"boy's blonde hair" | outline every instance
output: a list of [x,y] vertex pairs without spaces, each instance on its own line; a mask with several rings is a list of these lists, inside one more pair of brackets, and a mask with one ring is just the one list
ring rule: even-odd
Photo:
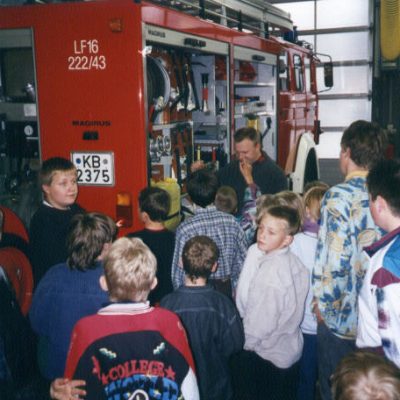
[[141,302],[146,301],[155,277],[157,268],[157,262],[155,257],[148,247],[144,244],[142,240],[137,238],[127,238],[123,237],[114,242],[104,260],[104,271],[109,293],[109,297],[111,301],[136,301]]
[[257,217],[256,215],[257,224],[259,224],[261,220],[270,207],[279,206],[286,206],[295,209],[298,213],[300,218],[301,226],[303,223],[305,214],[304,207],[302,199],[299,194],[288,190],[284,190],[274,195],[263,195],[257,204]]
[[279,201],[277,199],[275,195],[269,194],[265,194],[260,196],[256,199],[256,220],[257,224],[259,224],[266,210],[270,207],[279,205]]
[[400,371],[394,364],[377,354],[365,351],[358,351],[351,354],[342,359],[332,377],[332,396],[334,400],[400,400]]
[[232,187],[228,186],[221,186],[218,190],[216,194],[215,201],[214,203],[217,210],[231,214],[235,214],[237,209],[238,201],[236,191]]
[[321,186],[314,186],[307,191],[304,195],[304,205],[306,209],[307,207],[311,217],[314,221],[318,221],[320,217],[321,206],[321,202],[328,188]]
[[301,223],[302,224],[304,220],[305,214],[304,206],[303,201],[301,197],[298,193],[293,192],[293,191],[286,190],[280,192],[276,194],[277,199],[280,204],[283,205],[296,209],[298,211]]

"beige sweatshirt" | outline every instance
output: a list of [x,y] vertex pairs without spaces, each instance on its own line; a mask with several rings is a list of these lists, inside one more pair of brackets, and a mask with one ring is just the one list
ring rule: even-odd
[[309,273],[307,269],[297,257],[290,252],[289,248],[283,248],[264,255],[260,260],[260,267],[249,285],[247,293],[241,293],[240,298],[245,299],[244,304],[243,320],[245,333],[245,349],[256,352],[262,358],[268,360],[280,368],[288,368],[299,360],[302,351],[303,341],[300,325],[304,315],[305,303],[309,287]]

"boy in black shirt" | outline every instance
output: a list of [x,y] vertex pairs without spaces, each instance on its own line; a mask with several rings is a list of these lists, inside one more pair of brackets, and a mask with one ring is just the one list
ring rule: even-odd
[[84,211],[79,205],[75,203],[78,194],[77,173],[75,166],[71,161],[60,157],[54,157],[43,162],[39,176],[44,198],[43,204],[39,208],[33,216],[30,225],[30,248],[35,286],[51,266],[66,261],[67,257],[66,239],[70,222],[73,216]]
[[157,261],[157,272],[158,286],[149,294],[149,300],[151,304],[159,303],[164,296],[173,291],[171,276],[171,268],[175,242],[175,234],[165,228],[164,223],[168,216],[171,201],[168,192],[160,188],[154,187],[147,187],[140,192],[139,197],[139,205],[140,217],[145,227],[143,230],[130,233],[127,237],[138,237],[147,245],[156,257]]

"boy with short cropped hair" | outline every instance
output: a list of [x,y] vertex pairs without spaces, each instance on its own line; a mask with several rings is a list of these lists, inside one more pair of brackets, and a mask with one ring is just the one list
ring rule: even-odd
[[173,256],[175,240],[175,234],[165,228],[164,223],[168,216],[170,209],[171,200],[168,192],[158,187],[147,187],[142,190],[139,195],[139,206],[140,218],[144,225],[144,229],[128,234],[127,237],[137,237],[143,240],[157,258],[157,272],[158,286],[149,294],[149,300],[151,304],[157,304],[164,296],[173,291],[171,276],[171,267]]
[[104,269],[105,275],[100,278],[100,286],[109,293],[110,304],[99,310],[97,314],[84,318],[77,323],[73,332],[65,373],[66,378],[81,379],[86,381],[86,400],[97,400],[113,398],[181,398],[199,400],[197,383],[194,371],[194,364],[184,329],[177,316],[169,311],[159,307],[150,307],[147,301],[148,293],[157,285],[156,270],[156,259],[147,246],[139,239],[122,238],[113,243],[104,261]]
[[181,286],[174,292],[165,297],[161,302],[162,306],[178,314],[186,330],[195,361],[200,390],[200,398],[210,400],[228,400],[232,398],[232,389],[228,362],[231,355],[241,350],[243,345],[243,327],[239,316],[231,300],[208,285],[207,280],[211,273],[216,270],[219,251],[214,241],[205,236],[195,236],[186,242],[182,252],[183,268],[185,272],[185,286]]
[[219,186],[216,174],[212,171],[204,169],[200,169],[192,174],[189,178],[187,185],[187,190],[190,197],[197,207],[194,216],[188,220],[184,221],[177,229],[176,234],[176,238],[172,268],[172,281],[175,289],[184,284],[185,275],[180,263],[183,248],[187,240],[195,236],[203,235],[209,237],[215,241],[219,250],[218,269],[211,274],[212,284],[222,292],[231,297],[240,273],[247,249],[247,241],[244,232],[233,216],[218,210],[214,205],[215,197]]
[[289,246],[300,227],[300,218],[297,210],[287,206],[272,206],[265,211],[259,224],[257,236],[257,245],[263,254],[259,260],[259,266],[249,285],[245,285],[243,294],[240,280],[237,288],[238,296],[241,300],[241,312],[245,333],[244,351],[238,361],[239,398],[253,400],[269,398],[274,399],[295,399],[298,379],[298,361],[301,355],[303,344],[303,339],[300,327],[304,312],[305,301],[309,285],[309,274],[302,262],[290,251]]
[[364,249],[369,258],[369,264],[358,299],[359,309],[359,320],[356,343],[357,347],[379,348],[393,362],[400,368],[400,234],[400,160],[383,160],[371,169],[367,177],[367,185],[370,197],[370,208],[373,219],[378,226],[388,233],[375,243]]
[[35,284],[37,285],[41,278],[50,267],[61,262],[65,262],[67,258],[66,239],[70,222],[73,216],[84,211],[79,205],[75,203],[78,194],[77,173],[75,166],[71,161],[60,157],[54,157],[43,162],[39,175],[40,182],[44,198],[43,202],[32,218],[30,224],[30,250]]

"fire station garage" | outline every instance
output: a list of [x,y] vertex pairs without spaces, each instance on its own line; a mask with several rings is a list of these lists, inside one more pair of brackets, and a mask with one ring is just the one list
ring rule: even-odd
[[[397,192],[387,195],[384,188],[399,179],[394,171],[400,150],[400,0],[0,0],[0,400],[83,399],[296,400],[372,400],[370,393],[377,391],[381,399],[400,399],[400,349],[398,231]],[[354,161],[350,150],[360,143],[343,138],[355,121],[371,136],[370,156],[391,163],[384,180],[376,170]],[[374,351],[353,353],[361,347]]]

